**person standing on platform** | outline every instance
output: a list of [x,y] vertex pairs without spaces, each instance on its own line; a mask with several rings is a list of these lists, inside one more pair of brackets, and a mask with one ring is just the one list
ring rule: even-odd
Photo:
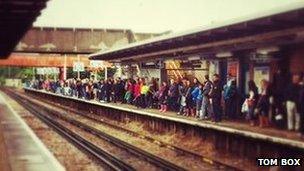
[[125,81],[120,78],[117,78],[118,87],[119,87],[118,97],[118,101],[123,102],[124,97],[125,93],[125,88],[124,90],[125,85]]
[[69,80],[65,81],[64,86],[64,95],[67,96],[71,96],[72,94],[72,89],[71,89],[69,81],[67,81]]
[[197,117],[198,119],[200,112],[201,114],[202,98],[203,98],[202,93],[202,88],[203,88],[202,84],[198,84],[198,86],[194,88],[194,89],[191,94],[192,94],[193,100],[195,102],[196,106],[196,113],[195,117]]
[[227,83],[224,87],[224,93],[223,93],[225,104],[225,116],[229,119],[234,119],[236,118],[237,108],[237,90],[236,83],[235,79],[231,78],[231,75],[228,75],[228,79]]
[[86,97],[86,91],[85,90],[87,83],[86,79],[82,79],[81,82],[81,89],[82,99],[85,99]]
[[279,69],[278,69],[275,74],[273,80],[273,99],[272,112],[274,116],[277,128],[283,128],[286,126],[287,120],[286,114],[286,110],[284,107],[285,99],[285,95],[283,90],[286,90],[286,83],[288,83],[288,80],[286,74],[285,74]]
[[302,138],[304,138],[304,76],[302,73],[302,81],[300,83],[300,95],[298,109],[299,107],[300,119],[300,133]]
[[193,87],[191,84],[190,80],[187,80],[186,83],[186,96],[185,94],[186,100],[186,114],[184,115],[189,116],[193,116],[194,118],[194,107],[195,107],[192,95]]
[[178,113],[176,114],[180,115],[184,115],[184,114],[188,112],[184,110],[186,110],[186,94],[188,89],[187,88],[187,83],[186,85],[187,80],[185,79],[184,78],[178,88],[179,92],[180,100],[180,108]]
[[78,98],[82,98],[82,83],[80,79],[77,79],[76,84],[77,96]]
[[257,106],[258,113],[259,119],[259,126],[262,127],[268,127],[269,125],[269,117],[270,101],[270,95],[269,82],[263,79],[261,82],[261,88],[259,100]]
[[222,108],[221,104],[222,94],[222,86],[220,82],[220,78],[218,74],[214,74],[213,77],[213,81],[212,88],[210,94],[210,103],[212,107],[212,121],[216,122],[220,122],[222,119]]
[[196,78],[195,79],[194,77],[192,86],[193,90],[201,85],[200,81]]
[[71,82],[72,96],[75,97],[77,97],[77,83],[76,79],[73,78],[71,81]]
[[168,94],[168,105],[170,109],[170,110],[174,111],[178,110],[179,107],[178,102],[179,96],[178,85],[174,79],[170,79],[170,84]]
[[85,88],[86,92],[86,100],[91,100],[92,99],[93,89],[93,85],[92,81],[88,81]]
[[119,101],[120,92],[120,88],[121,88],[118,82],[118,79],[115,79],[112,88],[113,86],[113,101],[115,104],[118,100]]
[[140,90],[140,106],[141,108],[145,108],[147,107],[146,98],[147,95],[149,91],[149,86],[147,86],[145,82],[143,82],[141,87]]
[[132,79],[128,79],[126,84],[125,85],[125,90],[126,92],[124,96],[124,102],[129,103],[127,104],[131,104],[133,100],[133,94],[134,88],[133,81]]
[[292,77],[292,83],[287,87],[286,94],[286,98],[287,102],[286,103],[287,113],[287,117],[288,123],[287,121],[288,129],[289,130],[294,130],[298,131],[300,127],[300,115],[299,110],[300,102],[299,104],[301,86],[300,83],[300,74],[293,74]]
[[100,102],[104,102],[105,100],[105,88],[104,84],[105,86],[105,82],[103,79],[99,81],[98,86],[98,94],[99,98],[98,98]]
[[[38,88],[39,90],[43,89],[42,85],[43,83],[43,79],[41,78],[40,80],[39,78],[37,90]],[[58,79],[58,81],[59,81],[59,80]],[[59,93],[58,92],[58,94],[59,94]]]
[[88,100],[89,98],[89,88],[88,90],[89,83],[88,79],[84,79],[83,82],[83,87],[84,95],[84,99]]
[[55,93],[57,94],[61,94],[61,85],[59,80],[57,80],[56,83],[56,88]]
[[110,102],[111,98],[110,100],[111,96],[111,90],[112,84],[111,86],[111,81],[112,80],[108,79],[107,80],[106,79],[103,87],[104,89],[104,94],[105,92],[104,97],[105,97],[104,100],[106,102]]
[[134,99],[133,100],[133,104],[137,107],[141,106],[140,105],[139,101],[140,97],[140,90],[141,84],[140,79],[137,79],[135,84],[134,87],[133,95]]
[[45,82],[44,80],[42,84],[43,90],[48,91],[49,91],[48,86],[49,88],[49,79],[46,79]]
[[212,88],[212,84],[210,80],[209,81],[209,77],[210,76],[206,75],[204,76],[205,80],[202,92],[203,99],[202,97],[202,103],[201,112],[199,118],[200,120],[205,119],[206,119],[211,116],[209,116],[211,112],[211,108],[210,103],[209,95]]
[[149,90],[146,96],[146,100],[147,106],[148,108],[152,108],[154,105],[155,107],[154,102],[154,96],[158,90],[158,86],[156,81],[154,77],[152,77],[150,82],[148,86],[149,86]]
[[255,108],[256,110],[257,103],[259,99],[258,89],[254,81],[252,80],[251,79],[248,83],[249,91],[249,98],[245,100],[248,106],[248,111],[246,113],[246,120],[248,120],[249,121],[251,126],[254,126],[256,121]]
[[193,113],[193,117],[197,117],[197,113],[196,110],[197,112],[196,103],[196,98],[195,100],[192,93],[194,90],[195,89],[201,85],[200,81],[196,78],[195,79],[194,77],[193,82],[191,93],[193,105],[194,112]]
[[98,83],[97,79],[94,79],[93,82],[93,96],[94,100],[98,100]]
[[158,94],[158,99],[160,107],[160,110],[158,111],[162,112],[166,112],[168,107],[167,103],[168,97],[168,91],[169,89],[166,82],[163,82],[162,85],[159,90],[157,94]]

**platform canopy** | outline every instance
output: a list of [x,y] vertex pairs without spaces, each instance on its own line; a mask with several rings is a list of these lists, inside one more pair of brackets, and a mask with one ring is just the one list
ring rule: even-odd
[[214,53],[246,49],[261,46],[272,44],[291,43],[303,38],[302,34],[304,30],[304,3],[298,3],[283,8],[270,11],[229,21],[223,23],[219,23],[185,32],[176,34],[171,34],[154,38],[144,41],[133,43],[126,46],[105,51],[100,51],[89,56],[91,60],[106,60],[112,62],[127,62],[147,60],[161,60],[174,57],[183,56],[196,53]]
[[32,25],[32,24],[40,14],[41,10],[46,7],[46,2],[49,0],[0,0],[0,58],[4,58],[8,56],[14,48],[18,42],[26,32]]

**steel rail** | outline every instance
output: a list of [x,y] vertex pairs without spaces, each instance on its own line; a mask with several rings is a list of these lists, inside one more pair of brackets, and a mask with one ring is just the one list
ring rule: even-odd
[[107,152],[93,144],[84,138],[68,129],[58,122],[56,121],[52,118],[43,114],[42,113],[40,109],[42,109],[36,105],[33,105],[29,100],[25,99],[18,95],[12,92],[6,93],[12,97],[20,104],[38,118],[52,128],[58,133],[78,147],[92,155],[100,161],[105,164],[111,169],[117,171],[134,171],[135,169],[131,166],[120,159]]

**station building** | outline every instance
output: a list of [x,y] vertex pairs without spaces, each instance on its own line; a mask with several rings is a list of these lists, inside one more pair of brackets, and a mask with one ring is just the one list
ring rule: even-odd
[[90,60],[104,60],[112,62],[122,70],[126,70],[126,77],[132,76],[155,77],[161,80],[167,80],[170,78],[195,77],[202,81],[204,75],[208,74],[212,75],[216,73],[220,74],[224,83],[228,73],[237,79],[238,86],[243,93],[247,92],[247,81],[254,80],[258,86],[261,79],[265,79],[273,82],[276,74],[280,70],[283,74],[288,75],[292,73],[304,72],[304,7],[298,6],[288,6],[283,9],[279,9],[259,14],[212,25],[177,34],[171,34],[157,37],[143,41],[130,44],[126,46],[98,52],[90,55]]
[[[67,74],[67,68],[73,68],[76,64],[80,64],[86,68],[80,72],[86,71],[91,72],[102,69],[105,67],[111,67],[110,63],[101,63],[104,65],[99,65],[100,67],[96,69],[93,65],[95,61],[89,61],[87,55],[99,50],[105,50],[125,45],[157,36],[167,33],[140,33],[127,29],[114,29],[80,28],[69,28],[47,27],[31,27],[19,41],[10,55],[6,56],[0,56],[0,67],[2,66],[7,67],[7,73],[9,73],[10,67],[31,67],[33,72],[38,77],[46,78],[48,75],[52,75],[56,78],[62,79],[66,79],[73,76],[71,74]],[[15,82],[19,85],[23,85],[21,79],[5,79],[12,83],[7,84],[10,85],[17,85]],[[76,70],[73,74],[77,75]]]

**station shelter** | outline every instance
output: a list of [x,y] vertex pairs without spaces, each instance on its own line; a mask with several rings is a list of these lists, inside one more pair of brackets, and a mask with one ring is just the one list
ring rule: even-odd
[[94,53],[89,56],[91,60],[105,60],[111,62],[120,67],[128,74],[126,77],[134,76],[153,77],[158,78],[162,81],[167,81],[171,78],[180,78],[184,77],[193,78],[197,78],[202,81],[204,75],[220,74],[224,84],[228,74],[234,77],[242,94],[248,93],[247,81],[254,80],[259,87],[261,79],[265,79],[272,82],[278,73],[285,75],[290,79],[287,75],[294,73],[304,72],[304,6],[294,5],[254,15],[232,20],[181,33],[174,33],[140,42],[132,43],[126,46],[105,51]]

